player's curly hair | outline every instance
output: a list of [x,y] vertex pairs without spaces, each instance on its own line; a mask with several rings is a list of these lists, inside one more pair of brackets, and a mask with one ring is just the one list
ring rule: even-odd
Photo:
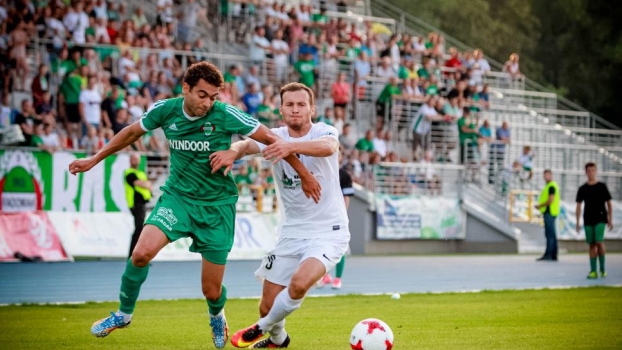
[[309,95],[309,98],[310,106],[314,106],[315,102],[314,101],[314,94],[312,89],[303,84],[294,82],[296,83],[290,83],[285,85],[280,89],[280,93],[281,101],[283,101],[283,97],[284,93],[289,92],[291,92],[303,90]]
[[223,87],[224,81],[222,74],[218,68],[214,64],[204,61],[193,64],[186,71],[184,75],[183,82],[189,84],[190,90],[197,85],[200,80],[203,80],[209,84],[218,87]]

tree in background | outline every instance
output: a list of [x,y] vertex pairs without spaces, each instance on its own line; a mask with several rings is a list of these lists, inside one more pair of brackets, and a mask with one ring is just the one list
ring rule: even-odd
[[521,56],[521,70],[529,77],[615,124],[622,126],[622,104],[616,103],[617,93],[622,87],[622,7],[618,1],[590,0],[474,0],[465,1],[457,0],[388,0],[393,4],[420,18],[472,47],[482,47],[486,55],[504,63],[511,52],[518,52]]

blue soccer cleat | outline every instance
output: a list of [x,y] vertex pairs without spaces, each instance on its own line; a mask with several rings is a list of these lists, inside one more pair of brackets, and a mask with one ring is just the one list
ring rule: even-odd
[[229,338],[229,330],[225,316],[224,309],[217,315],[210,315],[210,326],[212,329],[212,337],[214,344],[216,348],[224,348]]
[[123,316],[115,314],[114,312],[111,312],[111,316],[97,321],[92,325],[91,329],[91,333],[97,337],[105,337],[109,334],[116,329],[126,327],[130,325],[131,321],[126,323]]

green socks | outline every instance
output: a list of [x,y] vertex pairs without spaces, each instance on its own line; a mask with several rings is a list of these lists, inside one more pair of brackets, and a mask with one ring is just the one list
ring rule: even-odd
[[336,278],[340,278],[342,277],[345,266],[345,255],[344,255],[336,266],[336,270],[335,275]]
[[[605,272],[605,255],[599,255],[598,258],[600,266],[600,270],[602,272],[600,273]],[[596,271],[595,266],[593,271]]]
[[133,313],[140,290],[142,284],[143,284],[147,277],[149,269],[149,265],[142,267],[137,267],[133,265],[131,259],[128,259],[122,279],[120,295],[120,305],[119,310],[124,313],[129,314]]
[[225,305],[225,303],[227,299],[227,290],[224,284],[222,286],[221,294],[217,301],[213,301],[207,300],[208,307],[210,315],[217,315],[221,312]]
[[597,258],[594,258],[590,257],[590,271],[593,272],[597,272]]

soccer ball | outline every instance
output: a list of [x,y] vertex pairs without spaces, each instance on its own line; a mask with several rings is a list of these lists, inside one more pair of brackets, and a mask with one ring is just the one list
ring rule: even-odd
[[394,340],[393,333],[389,326],[384,322],[378,319],[369,318],[359,322],[352,330],[350,338],[350,345],[353,350],[392,350]]

